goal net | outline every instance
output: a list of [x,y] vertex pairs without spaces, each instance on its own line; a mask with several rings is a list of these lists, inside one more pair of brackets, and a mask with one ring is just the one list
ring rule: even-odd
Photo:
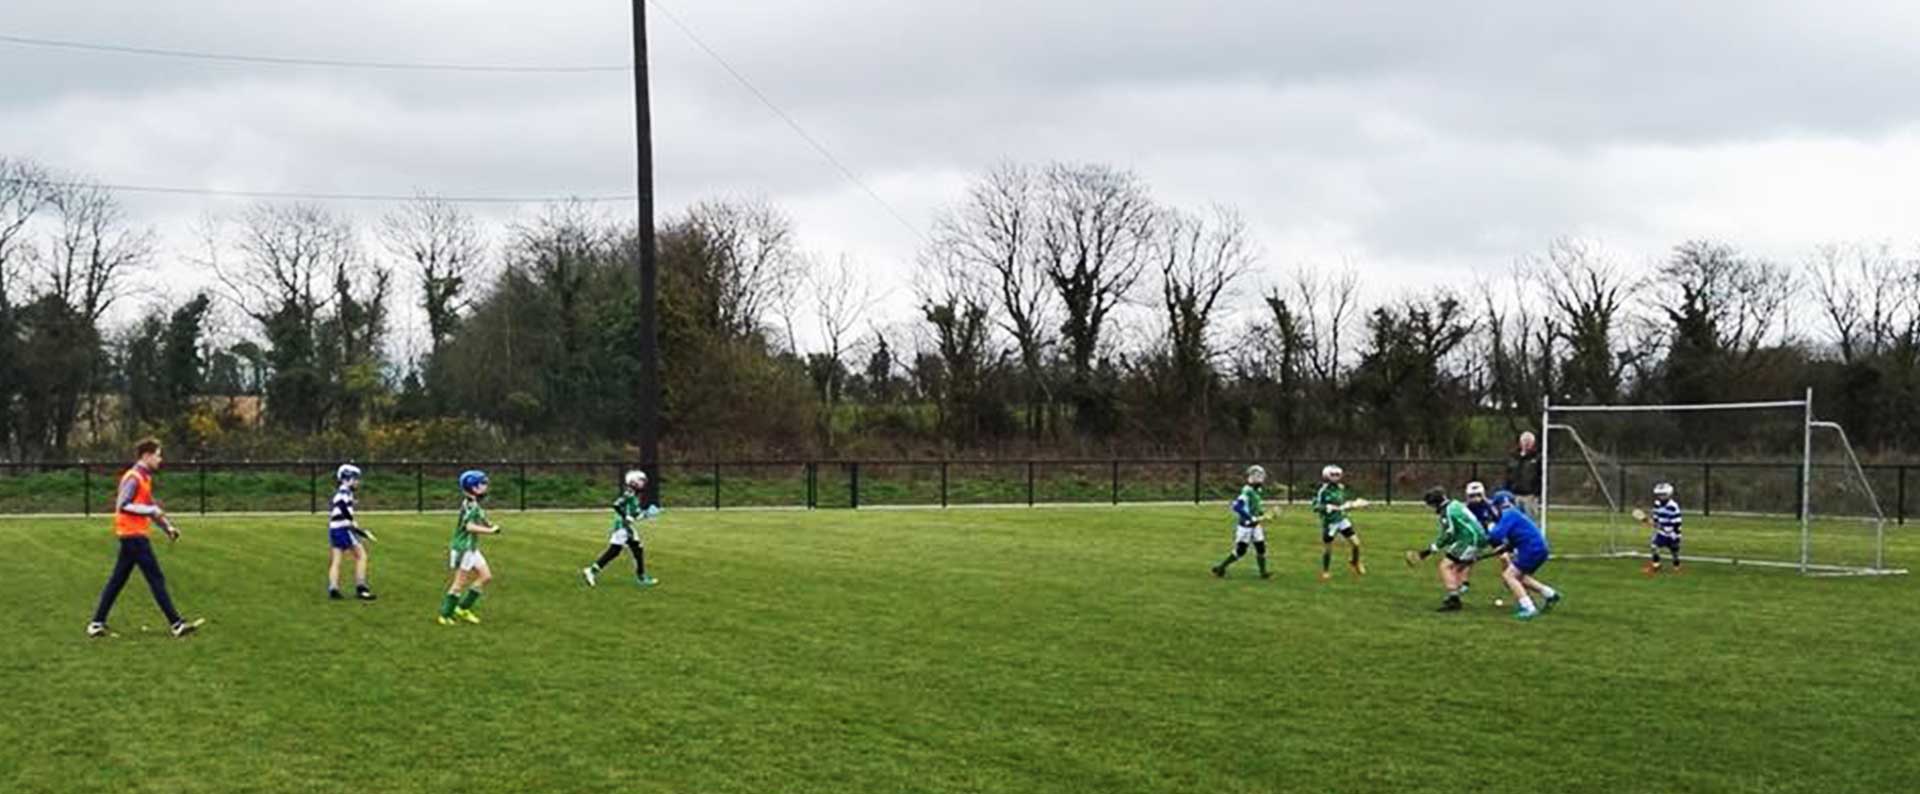
[[1557,555],[1569,557],[1647,557],[1652,530],[1634,511],[1652,514],[1653,488],[1669,483],[1684,514],[1683,560],[1784,567],[1819,576],[1906,573],[1889,567],[1885,555],[1887,524],[1875,487],[1839,424],[1814,420],[1811,392],[1805,400],[1697,405],[1609,406],[1550,406],[1543,412],[1541,518]]

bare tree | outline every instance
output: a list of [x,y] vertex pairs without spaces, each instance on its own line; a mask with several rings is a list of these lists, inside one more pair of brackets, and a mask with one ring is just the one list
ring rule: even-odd
[[[225,297],[256,322],[269,346],[264,358],[271,371],[267,384],[268,408],[276,422],[311,432],[325,429],[344,372],[329,371],[329,366],[343,366],[358,335],[350,327],[378,327],[379,316],[368,315],[385,296],[386,274],[367,267],[351,223],[315,205],[261,203],[242,213],[232,240],[233,258],[223,256],[225,235],[219,220],[210,221],[205,231],[208,253],[204,263],[224,288]],[[328,307],[348,310],[331,339],[322,335]],[[348,307],[343,298],[355,295],[355,284],[370,283],[372,295],[361,293]]]
[[809,357],[809,367],[825,405],[824,437],[829,450],[834,447],[835,437],[833,417],[843,395],[846,357],[851,348],[855,331],[880,298],[871,285],[847,256],[841,255],[830,265],[816,263],[806,269],[803,277],[813,308],[823,350]]
[[1129,297],[1153,255],[1155,222],[1159,214],[1144,183],[1133,173],[1101,165],[1062,165],[1051,166],[1042,177],[1041,230],[1038,242],[1039,266],[1058,296],[1063,312],[1061,328],[1068,361],[1082,386],[1090,378],[1105,323],[1112,311]]
[[56,185],[49,193],[47,201],[59,224],[42,267],[48,291],[95,323],[125,293],[127,277],[150,262],[155,249],[155,234],[151,229],[133,229],[116,197],[106,188],[83,182],[69,182]]
[[[1168,333],[1167,341],[1174,378],[1189,416],[1210,416],[1213,349],[1211,339],[1218,302],[1253,267],[1254,255],[1244,220],[1231,208],[1215,207],[1208,218],[1172,210],[1164,214],[1155,252],[1159,264],[1162,305]],[[1209,422],[1188,422],[1198,435],[1199,448],[1205,450]]]
[[1887,245],[1845,245],[1831,244],[1818,247],[1808,265],[1810,285],[1823,321],[1838,348],[1843,362],[1851,363],[1864,357],[1885,353],[1901,339],[1911,339],[1920,326],[1920,269],[1912,262],[1902,262]]
[[1358,271],[1349,264],[1338,271],[1326,272],[1307,265],[1295,270],[1289,289],[1296,305],[1293,313],[1301,338],[1305,363],[1315,379],[1330,386],[1338,386],[1346,353],[1345,335],[1360,312]]
[[[1798,285],[1792,271],[1777,264],[1743,256],[1731,246],[1708,241],[1689,241],[1678,246],[1661,272],[1664,280],[1677,286],[1683,295],[1679,312],[1692,306],[1708,320],[1716,349],[1742,359],[1750,358],[1781,330]],[[1677,316],[1674,309],[1667,309],[1670,317]]]
[[1627,322],[1627,300],[1637,283],[1626,270],[1593,243],[1569,238],[1553,241],[1544,255],[1530,258],[1521,266],[1527,277],[1543,291],[1549,320],[1558,341],[1566,345],[1566,355],[1561,367],[1560,384],[1573,398],[1598,402],[1613,402],[1619,397],[1625,372],[1650,353],[1645,346],[1621,344]]
[[952,267],[941,277],[952,284],[980,273],[981,292],[992,293],[997,304],[998,323],[1013,340],[1028,384],[1028,430],[1036,441],[1044,431],[1043,418],[1054,397],[1045,367],[1055,341],[1056,297],[1041,266],[1039,240],[1043,229],[1040,182],[1032,170],[1016,164],[1001,163],[972,185],[959,206],[943,214],[935,223],[933,258]]
[[421,284],[421,305],[427,316],[431,355],[437,355],[457,328],[461,313],[470,302],[470,287],[487,253],[476,219],[460,207],[436,198],[422,196],[397,208],[383,217],[380,223],[380,238],[390,253],[410,263]]
[[783,295],[795,289],[803,269],[795,247],[792,220],[765,199],[704,201],[690,208],[683,223],[706,243],[714,260],[709,288],[713,304],[707,308],[716,327],[732,335],[746,335],[760,332]]
[[38,212],[44,208],[50,188],[47,173],[37,165],[29,161],[0,158],[0,290],[8,286],[8,276],[14,273],[23,260],[34,255],[33,248],[24,244],[30,223]]

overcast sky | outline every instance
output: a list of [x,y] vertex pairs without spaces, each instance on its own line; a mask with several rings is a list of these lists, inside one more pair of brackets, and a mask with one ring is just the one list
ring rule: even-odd
[[[1099,161],[1136,169],[1168,204],[1234,204],[1252,221],[1269,282],[1302,263],[1355,263],[1378,294],[1422,284],[1472,282],[1559,236],[1592,237],[1623,258],[1647,262],[1684,238],[1717,237],[1760,255],[1792,261],[1824,241],[1920,241],[1920,103],[1911,83],[1920,66],[1920,4],[1897,2],[1336,3],[1274,0],[832,0],[665,0],[661,2],[825,145],[916,228],[957,197],[969,178],[999,159]],[[0,45],[0,152],[110,182],[228,189],[534,196],[632,192],[631,81],[623,74],[426,73],[229,64]],[[614,0],[335,2],[12,0],[0,6],[0,34],[163,48],[296,57],[514,65],[618,65],[630,59],[627,3]],[[906,317],[907,275],[919,238],[821,157],[661,14],[652,23],[658,189],[663,215],[707,195],[766,195],[793,215],[806,249],[859,262],[896,295],[889,313]],[[128,205],[180,252],[195,217],[244,205],[220,198],[127,196]],[[170,265],[163,286],[180,291],[194,279]],[[341,210],[372,218],[382,207],[343,204]],[[480,208],[499,220],[525,208]]]

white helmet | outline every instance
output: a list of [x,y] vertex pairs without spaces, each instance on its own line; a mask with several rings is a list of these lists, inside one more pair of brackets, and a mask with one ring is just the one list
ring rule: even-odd
[[1672,484],[1664,482],[1656,484],[1653,488],[1653,493],[1656,498],[1671,498],[1674,493],[1674,488]]
[[1246,471],[1246,478],[1249,483],[1256,484],[1264,484],[1267,478],[1267,473],[1263,466],[1256,464],[1250,466]]
[[1323,468],[1322,474],[1323,479],[1330,481],[1339,481],[1343,476],[1343,469],[1337,465],[1328,465]]
[[629,470],[624,476],[624,485],[631,490],[638,491],[644,489],[647,483],[648,478],[645,472],[637,469]]
[[342,464],[336,471],[336,481],[340,483],[344,483],[350,480],[358,481],[362,476],[362,470],[358,467],[352,464]]
[[1487,496],[1485,485],[1477,480],[1469,483],[1465,487],[1465,495],[1470,498],[1473,497],[1479,497],[1483,499]]

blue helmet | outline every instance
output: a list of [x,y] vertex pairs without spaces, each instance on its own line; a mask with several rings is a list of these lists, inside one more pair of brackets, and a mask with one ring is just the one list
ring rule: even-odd
[[458,479],[459,488],[464,492],[471,493],[480,486],[489,483],[488,475],[483,471],[475,469],[463,472]]
[[359,480],[362,476],[362,470],[358,467],[350,463],[339,466],[336,472],[336,481],[340,483],[344,483],[351,480]]
[[1511,492],[1507,490],[1498,490],[1491,495],[1490,501],[1495,507],[1503,509],[1513,504],[1515,500],[1515,495]]

